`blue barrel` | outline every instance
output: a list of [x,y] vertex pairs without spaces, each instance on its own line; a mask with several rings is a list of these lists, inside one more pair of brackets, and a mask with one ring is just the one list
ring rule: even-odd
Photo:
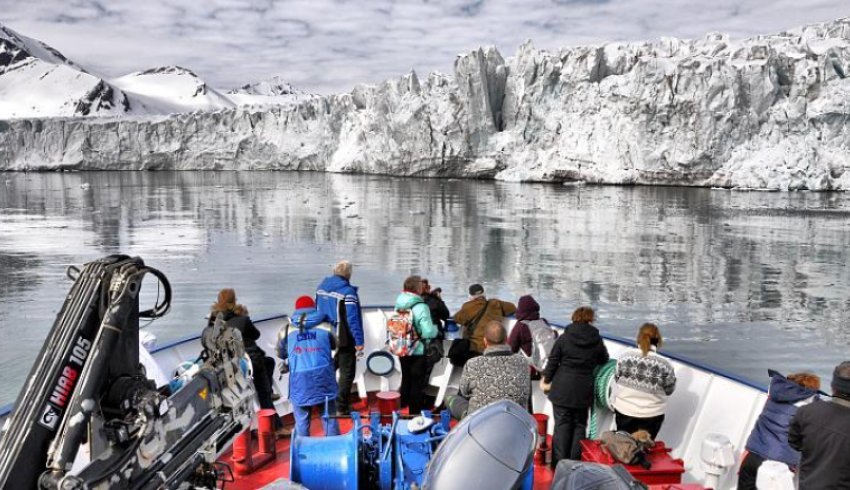
[[296,436],[292,441],[290,453],[290,480],[299,483],[311,490],[358,490],[358,458],[359,430],[353,430],[345,435],[322,437],[308,437]]
[[452,333],[457,332],[459,331],[459,327],[457,323],[452,319],[448,319],[445,323],[445,327],[447,332],[451,332]]

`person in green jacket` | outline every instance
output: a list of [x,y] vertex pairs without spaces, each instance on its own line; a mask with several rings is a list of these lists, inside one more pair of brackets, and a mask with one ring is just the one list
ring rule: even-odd
[[425,346],[427,342],[437,337],[438,329],[432,321],[429,308],[421,296],[423,286],[421,277],[417,275],[409,276],[404,282],[403,291],[398,297],[395,306],[395,311],[409,311],[411,314],[413,326],[419,339],[409,355],[400,357],[402,376],[400,391],[401,407],[407,406],[410,414],[419,414],[424,407],[425,390],[428,384],[429,368],[425,354]]

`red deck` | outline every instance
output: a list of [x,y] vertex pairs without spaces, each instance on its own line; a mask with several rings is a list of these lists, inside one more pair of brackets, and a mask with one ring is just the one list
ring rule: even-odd
[[[277,439],[277,458],[272,462],[248,475],[242,476],[235,476],[237,482],[231,483],[226,483],[224,487],[229,490],[253,490],[269,484],[281,478],[289,478],[289,460],[290,438]],[[549,489],[552,479],[552,472],[548,465],[539,465],[535,464],[535,490]],[[311,434],[322,435],[321,420],[314,415],[311,425]],[[340,419],[340,433],[345,433],[351,430],[352,422],[348,419]],[[364,416],[368,415],[367,404],[362,402],[354,404],[354,408],[359,410]],[[231,460],[231,451],[227,450],[219,459],[233,467]],[[370,394],[368,408],[376,410],[376,403]],[[291,427],[294,422],[290,419],[284,421]],[[257,443],[255,439],[254,444],[255,451]]]
[[[233,475],[237,480],[232,483],[226,483],[223,488],[230,490],[253,490],[267,485],[279,479],[289,477],[289,460],[290,438],[288,437],[276,441],[277,456],[275,460],[248,475],[242,476]],[[552,482],[553,472],[548,465],[540,465],[535,458],[534,490],[548,490]],[[698,490],[704,488],[698,485],[650,485],[651,490]],[[353,405],[366,417],[370,410],[376,410],[376,401],[371,393],[368,405],[362,401]],[[311,434],[321,435],[321,421],[315,414],[311,424]],[[346,433],[351,430],[352,422],[348,419],[340,419],[340,433]],[[230,449],[218,459],[232,467]],[[291,428],[293,423],[290,416],[284,420]],[[255,451],[257,444],[256,439],[254,445]],[[551,447],[551,438],[549,447]]]

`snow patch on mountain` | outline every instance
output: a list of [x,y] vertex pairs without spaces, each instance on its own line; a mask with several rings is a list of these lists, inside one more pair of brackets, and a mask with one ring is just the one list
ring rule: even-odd
[[233,107],[237,105],[225,95],[210,87],[192,71],[178,66],[168,66],[150,69],[130,74],[111,80],[111,83],[139,101],[144,109],[135,113],[156,113],[165,114],[198,111],[209,111]]
[[293,104],[314,97],[314,95],[306,93],[293,87],[290,83],[276,76],[269,79],[254,83],[244,85],[236,89],[231,90],[226,93],[227,97],[238,105],[243,106],[247,105],[258,106],[287,105]]
[[0,25],[0,118],[15,118],[55,116],[117,115],[128,111],[130,103],[126,95],[98,77],[90,74],[66,58],[56,50],[39,41],[23,36],[8,28]]

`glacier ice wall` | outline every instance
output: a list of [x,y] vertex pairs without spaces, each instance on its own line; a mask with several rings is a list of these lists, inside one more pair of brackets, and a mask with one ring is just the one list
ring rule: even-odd
[[669,184],[767,189],[850,190],[850,18],[735,42],[718,33],[697,40],[664,39],[653,43],[624,43],[568,48],[555,53],[537,50],[528,42],[506,61],[494,48],[476,50],[456,58],[453,76],[433,74],[422,80],[414,73],[374,86],[357,86],[351,93],[313,98],[289,107],[241,108],[144,119],[116,118],[41,119],[0,122],[0,169],[302,169],[401,175],[491,177],[504,180],[569,181],[620,184]]

